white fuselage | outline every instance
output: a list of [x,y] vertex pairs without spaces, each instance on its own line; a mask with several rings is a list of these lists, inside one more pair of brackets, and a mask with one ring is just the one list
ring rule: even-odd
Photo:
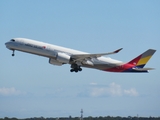
[[[6,47],[11,50],[16,50],[21,51],[38,55],[46,57],[52,59],[56,62],[56,61],[60,63],[67,63],[66,60],[61,60],[61,58],[57,59],[57,55],[61,55],[65,57],[65,59],[67,55],[68,56],[82,54],[88,54],[88,53],[75,50],[63,47],[50,44],[33,40],[24,38],[15,38],[10,41],[6,43]],[[94,68],[102,70],[106,68],[109,68],[114,66],[118,66],[122,64],[124,64],[120,61],[109,58],[103,57],[99,57],[97,58],[86,59],[83,63],[82,61],[81,66],[92,68]],[[68,63],[69,64],[72,64],[69,60]]]

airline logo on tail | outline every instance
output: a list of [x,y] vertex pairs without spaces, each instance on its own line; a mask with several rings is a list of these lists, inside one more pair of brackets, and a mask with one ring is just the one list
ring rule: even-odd
[[154,68],[144,68],[144,67],[149,60],[156,51],[157,50],[151,49],[148,50],[140,55],[129,62],[120,66],[112,68],[108,70],[105,71],[118,72],[148,72],[148,70],[152,70]]
[[155,52],[155,50],[151,49],[148,50],[137,57],[129,62],[129,64],[132,64],[137,66],[135,67],[142,68],[143,68],[152,56]]

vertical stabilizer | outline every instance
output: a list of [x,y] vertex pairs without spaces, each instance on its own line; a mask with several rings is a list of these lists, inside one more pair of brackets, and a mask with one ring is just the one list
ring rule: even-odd
[[153,49],[149,49],[143,53],[129,62],[127,63],[137,66],[135,67],[143,68],[152,56],[152,55],[157,51]]

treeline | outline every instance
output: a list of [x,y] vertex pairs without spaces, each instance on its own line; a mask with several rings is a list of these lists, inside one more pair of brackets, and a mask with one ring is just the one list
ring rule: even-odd
[[[90,116],[88,117],[84,117],[83,120],[156,120],[160,120],[160,117],[136,117],[138,116],[134,117],[129,116],[127,117],[119,117],[121,116],[113,117],[110,116],[104,117],[99,116],[101,117],[94,117]],[[48,118],[40,117],[28,118],[20,119],[13,117],[15,118],[10,118],[6,117],[4,118],[0,118],[0,120],[82,120],[80,117],[74,117],[68,116],[70,117],[66,117],[54,118]]]

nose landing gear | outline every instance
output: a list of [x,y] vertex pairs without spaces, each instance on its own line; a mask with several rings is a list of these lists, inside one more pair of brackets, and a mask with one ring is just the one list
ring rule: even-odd
[[14,49],[12,55],[13,56],[15,56],[14,52],[16,51]]

